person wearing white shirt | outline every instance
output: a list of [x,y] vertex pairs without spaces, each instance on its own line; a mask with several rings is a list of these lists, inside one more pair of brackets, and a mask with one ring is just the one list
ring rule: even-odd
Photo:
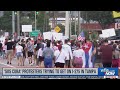
[[68,42],[68,40],[65,40],[65,43],[66,44],[62,45],[62,49],[66,52],[67,56],[67,57],[65,61],[65,66],[66,68],[70,68],[72,66],[72,62],[71,61],[73,58],[71,47],[67,44]]
[[43,66],[44,64],[43,60],[44,62],[43,54],[43,49],[41,47],[38,51],[37,58],[37,63],[36,61],[37,67],[45,67]]
[[23,52],[23,47],[19,44],[21,43],[17,43],[16,48],[15,46],[16,50],[16,54],[18,61],[18,67],[19,65],[22,66],[22,61],[23,63],[22,59],[23,55],[22,50]]
[[55,63],[55,67],[58,68],[64,68],[65,60],[67,57],[66,53],[62,48],[62,46],[59,46],[58,51],[57,49],[54,53]]
[[74,68],[80,68],[85,67],[85,53],[83,49],[81,49],[80,44],[78,44],[76,50],[73,51],[73,64]]

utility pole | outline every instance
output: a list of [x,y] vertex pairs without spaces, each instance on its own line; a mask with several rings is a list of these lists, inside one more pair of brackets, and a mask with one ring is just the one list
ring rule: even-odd
[[66,11],[66,15],[65,24],[65,36],[69,37],[69,11]]
[[18,36],[20,36],[20,18],[19,11],[17,11],[17,28]]
[[36,10],[35,12],[35,31],[36,29],[37,24],[36,21]]
[[[43,32],[47,30],[45,30],[45,26],[46,22],[45,24],[46,17],[46,13],[44,11],[44,23],[43,28]],[[50,12],[50,11],[49,10],[49,12]]]
[[48,26],[47,15],[45,12],[45,16],[46,26],[46,32],[48,28]]
[[77,14],[75,10],[75,21],[74,19],[75,23],[75,35],[77,35],[76,32],[76,18]]
[[12,35],[15,31],[15,13],[16,12],[12,11]]
[[80,11],[78,11],[78,34],[79,34],[81,30],[80,31],[81,27],[80,18]]
[[71,10],[69,13],[70,21],[69,25],[70,23],[69,33],[69,38],[70,38],[72,34],[71,27],[71,18],[72,14],[71,16],[72,12]]

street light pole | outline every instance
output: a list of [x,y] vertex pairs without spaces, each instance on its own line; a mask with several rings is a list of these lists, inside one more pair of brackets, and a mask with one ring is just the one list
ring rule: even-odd
[[81,26],[80,17],[80,11],[78,11],[78,34],[79,34],[81,30]]
[[70,24],[69,28],[70,26],[69,31],[70,29],[69,33],[69,37],[70,39],[72,34],[71,27],[71,15],[72,11],[70,11],[69,14],[70,19],[70,23],[68,24]]
[[12,11],[12,33],[16,32],[15,31],[15,13],[16,12]]
[[74,19],[75,23],[75,35],[77,35],[76,32],[76,15],[77,17],[76,13],[77,14],[75,10],[75,21]]
[[20,36],[20,18],[19,11],[17,11],[17,26],[18,36]]
[[35,31],[36,29],[37,24],[36,21],[36,10],[35,12]]
[[65,36],[69,37],[69,11],[66,11],[66,15],[65,24]]

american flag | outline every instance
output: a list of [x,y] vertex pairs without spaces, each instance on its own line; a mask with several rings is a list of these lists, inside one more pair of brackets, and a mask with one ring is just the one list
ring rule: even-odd
[[80,41],[84,41],[85,40],[85,36],[83,31],[79,34],[78,39]]

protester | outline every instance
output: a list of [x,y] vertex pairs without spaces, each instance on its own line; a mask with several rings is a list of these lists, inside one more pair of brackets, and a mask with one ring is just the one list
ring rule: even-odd
[[28,55],[29,64],[32,65],[33,65],[32,59],[34,48],[34,44],[32,43],[30,38],[29,37],[27,45]]
[[40,45],[40,47],[37,54],[37,60],[36,65],[41,68],[45,67],[44,66],[44,62],[43,51],[44,47],[43,49]]
[[112,63],[112,67],[115,68],[115,67],[118,68],[119,64],[120,54],[119,50],[117,48],[117,44],[114,44],[113,47],[113,51],[112,60],[113,58]]
[[85,53],[83,49],[81,48],[80,44],[77,44],[76,50],[73,51],[73,64],[74,68],[80,68],[85,67]]
[[11,39],[9,39],[8,42],[5,43],[6,46],[7,44],[7,64],[11,64],[11,62],[13,58],[13,49],[14,41],[13,43]]
[[102,67],[101,58],[100,48],[101,44],[99,44],[101,43],[97,44],[96,48],[96,52],[95,56],[96,58],[94,62],[95,65],[93,66],[96,68]]
[[23,66],[23,48],[20,43],[17,43],[16,48],[15,46],[16,51],[16,55],[18,60],[18,66]]
[[[70,68],[72,64],[73,57],[71,48],[68,44],[68,40],[65,40],[65,44],[62,45],[62,49],[67,53],[67,57],[65,62],[65,66],[66,68]],[[58,48],[59,48],[59,47],[58,46]]]
[[45,68],[52,68],[53,60],[54,55],[54,51],[50,48],[50,41],[48,39],[47,43],[47,47],[43,50],[44,64]]
[[85,53],[85,57],[86,63],[85,68],[93,68],[93,63],[91,59],[92,53],[93,53],[92,48],[92,43],[88,40],[90,39],[85,39],[85,41],[82,47],[82,49],[83,49]]
[[109,45],[108,44],[108,40],[106,39],[105,38],[104,43],[100,48],[101,56],[101,60],[104,68],[109,67],[109,69],[112,65],[112,59],[113,47]]
[[64,68],[66,57],[67,59],[67,54],[66,53],[62,48],[62,46],[59,46],[58,50],[56,50],[54,54],[55,58],[54,56],[55,62],[55,67],[58,68]]

